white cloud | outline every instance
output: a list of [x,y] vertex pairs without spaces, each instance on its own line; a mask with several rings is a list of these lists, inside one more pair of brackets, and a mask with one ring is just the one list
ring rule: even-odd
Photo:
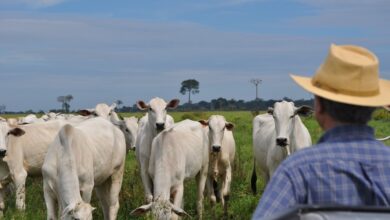
[[[261,98],[280,98],[287,96],[294,98],[310,97],[289,79],[288,73],[311,75],[325,57],[329,44],[343,42],[362,44],[380,53],[380,59],[386,60],[390,58],[389,39],[385,37],[381,40],[353,36],[341,38],[336,36],[320,36],[314,37],[302,35],[272,35],[224,32],[191,23],[136,22],[127,20],[111,19],[100,19],[49,14],[38,15],[26,14],[2,14],[0,21],[0,80],[3,84],[0,88],[0,100],[11,110],[34,109],[47,109],[57,107],[56,96],[71,93],[75,98],[72,102],[72,108],[91,107],[100,101],[111,102],[119,98],[129,106],[138,99],[149,99],[157,95],[167,99],[177,97],[185,99],[179,92],[180,81],[190,78],[195,78],[200,81],[200,93],[194,96],[194,101],[205,100],[222,97],[248,100],[252,98],[253,88],[248,80],[255,77],[264,79],[260,90]],[[385,64],[382,73],[387,73],[389,79],[390,66]],[[16,91],[17,94],[10,96],[10,91]]]
[[56,5],[68,0],[2,0],[1,2],[0,0],[0,5],[4,5],[13,6],[21,5],[34,8],[41,8],[48,7]]

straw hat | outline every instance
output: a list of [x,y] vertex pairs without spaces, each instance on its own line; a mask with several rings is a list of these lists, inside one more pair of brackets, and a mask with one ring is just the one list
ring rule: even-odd
[[312,78],[293,75],[291,75],[294,81],[306,90],[316,95],[338,102],[355,105],[376,107],[379,106],[390,106],[390,81],[379,78],[378,58],[370,51],[361,47],[350,45],[346,45],[340,46],[332,44],[330,48],[329,53],[324,63],[320,66],[315,74]]

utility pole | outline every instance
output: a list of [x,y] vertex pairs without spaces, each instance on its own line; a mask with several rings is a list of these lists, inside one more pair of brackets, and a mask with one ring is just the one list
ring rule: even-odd
[[255,78],[256,79],[251,79],[250,82],[255,85],[256,89],[256,99],[254,100],[256,100],[260,99],[258,97],[258,85],[263,81],[261,79]]

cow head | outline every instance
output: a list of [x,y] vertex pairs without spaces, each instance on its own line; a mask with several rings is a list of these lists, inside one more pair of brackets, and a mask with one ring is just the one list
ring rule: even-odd
[[171,219],[172,214],[174,213],[180,217],[187,216],[191,218],[183,209],[174,205],[169,201],[165,200],[157,200],[145,205],[143,205],[137,208],[131,212],[131,215],[138,216],[145,214],[150,211],[152,212],[153,219],[163,220],[167,220]]
[[290,154],[292,149],[290,147],[291,136],[294,130],[295,121],[299,115],[306,116],[312,113],[312,109],[307,106],[295,107],[293,102],[281,101],[283,102],[276,102],[273,108],[268,108],[268,114],[272,115],[274,119],[276,134],[276,145],[284,148],[288,156]]
[[219,153],[221,150],[222,142],[224,135],[225,129],[230,130],[234,128],[233,124],[229,122],[226,122],[224,116],[217,115],[214,115],[210,116],[208,121],[202,120],[198,121],[203,125],[209,127],[209,139],[210,151],[213,153]]
[[149,104],[144,103],[142,100],[137,102],[137,107],[141,110],[147,110],[148,112],[148,120],[151,126],[153,126],[156,130],[158,132],[162,131],[167,126],[165,125],[167,114],[167,109],[173,109],[177,107],[180,101],[178,99],[174,99],[167,103],[162,99],[160,98],[152,98],[154,99],[150,100]]
[[76,220],[74,219],[81,220],[91,220],[92,218],[92,211],[96,208],[94,208],[88,203],[82,201],[80,202],[71,204],[66,207],[65,208],[62,213],[61,219],[68,220]]
[[125,123],[126,127],[126,132],[130,133],[129,134],[131,145],[129,149],[131,150],[135,150],[135,146],[137,134],[138,128],[138,119],[135,117],[131,117],[127,118],[124,118]]
[[7,122],[1,121],[0,122],[0,158],[4,158],[6,154],[7,150],[7,144],[9,135],[18,136],[16,137],[21,136],[26,133],[25,132],[25,131],[20,128],[16,127],[17,128],[10,127],[10,126]]
[[94,109],[84,109],[79,111],[79,114],[83,116],[89,116],[102,117],[108,119],[110,119],[112,112],[114,112],[114,111],[116,107],[116,103],[114,103],[110,106],[104,103],[98,103]]

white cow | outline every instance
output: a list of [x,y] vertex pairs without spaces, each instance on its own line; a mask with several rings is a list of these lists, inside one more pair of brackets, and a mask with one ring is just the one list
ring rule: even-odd
[[65,123],[64,121],[59,120],[49,121],[50,122],[21,125],[12,129],[8,132],[6,155],[3,159],[7,164],[10,172],[10,175],[15,185],[16,191],[16,208],[20,210],[25,210],[25,183],[27,176],[41,176],[41,169],[48,146],[53,142],[58,132]]
[[[229,197],[230,193],[230,189],[232,178],[232,166],[234,162],[235,152],[235,142],[232,130],[235,126],[231,123],[226,121],[225,117],[220,115],[213,115],[209,117],[208,121],[202,120],[199,122],[202,124],[209,127],[208,134],[210,154],[209,163],[209,174],[207,184],[207,188],[213,207],[217,200],[216,195],[221,202],[224,208],[224,213],[227,217],[227,204]],[[218,179],[221,183],[222,194],[218,193]],[[214,191],[212,190],[214,187]]]
[[127,151],[131,150],[135,150],[135,146],[138,129],[138,118],[137,118],[133,116],[131,117],[124,117],[124,121],[126,125],[126,131],[130,133],[131,139],[131,144],[130,148],[127,149]]
[[[73,125],[76,125],[86,120],[85,116],[83,119],[71,120],[51,120],[44,123],[38,123],[22,125],[14,128],[8,137],[7,149],[7,155],[4,159],[9,167],[10,173],[16,189],[16,205],[17,209],[24,210],[25,208],[25,183],[27,176],[41,176],[42,174],[41,170],[48,147],[54,140],[59,131],[64,125],[69,123]],[[124,121],[119,121],[116,116],[115,112],[105,111],[107,112],[100,117],[105,119],[109,117],[110,121],[114,124],[125,134],[126,145],[129,149],[133,145],[131,132],[127,129]],[[1,156],[1,149],[0,151],[0,158]]]
[[111,117],[112,111],[113,113],[117,105],[114,103],[110,106],[104,103],[100,103],[96,105],[94,109],[84,109],[79,111],[79,114],[83,116],[85,116],[98,117],[96,116],[102,117],[108,119]]
[[171,127],[166,129],[154,138],[152,146],[148,171],[153,181],[153,201],[147,203],[132,211],[131,215],[140,215],[150,211],[155,219],[177,219],[177,215],[181,216],[188,215],[182,208],[183,202],[182,202],[184,191],[184,180],[188,178],[192,178],[196,176],[197,182],[197,209],[200,220],[202,218],[203,202],[203,194],[207,178],[208,166],[208,159],[209,151],[208,147],[207,128],[202,125],[198,122],[187,119],[176,124]]
[[3,216],[3,211],[5,208],[5,204],[4,202],[8,184],[10,182],[8,165],[3,160],[4,157],[6,153],[7,147],[7,142],[9,131],[12,129],[6,121],[0,120],[0,217]]
[[109,121],[100,117],[97,117],[83,122],[74,126],[68,124],[63,127],[55,141],[49,148],[42,169],[44,184],[44,193],[47,210],[47,218],[52,220],[57,219],[57,203],[62,211],[61,216],[65,219],[92,219],[92,208],[89,204],[91,199],[93,187],[95,187],[99,199],[102,206],[105,219],[111,220],[116,219],[119,206],[119,200],[118,198],[121,187],[123,177],[125,161],[126,149],[125,137],[121,131]]
[[311,146],[311,136],[298,115],[309,115],[313,110],[308,106],[295,107],[293,102],[282,101],[274,103],[274,108],[270,108],[266,114],[256,116],[253,120],[253,142],[254,164],[251,183],[253,193],[256,193],[256,166],[261,172],[266,182],[268,182],[273,173],[282,160],[283,160],[289,155],[302,148]]
[[167,114],[167,109],[173,109],[177,107],[179,103],[179,99],[174,99],[167,103],[162,99],[160,98],[153,98],[147,105],[142,101],[138,101],[137,105],[140,110],[147,110],[148,112],[140,121],[139,131],[136,140],[136,156],[140,167],[140,171],[145,193],[145,198],[146,202],[151,202],[153,198],[152,194],[152,190],[153,186],[151,177],[149,176],[148,171],[150,156],[152,142],[154,137],[161,131],[165,128],[170,126],[174,124],[174,120],[171,116]]
[[43,122],[46,121],[40,118],[36,118],[38,117],[34,114],[29,114],[29,115],[22,117],[19,118],[18,123],[19,124],[30,124],[39,122]]

